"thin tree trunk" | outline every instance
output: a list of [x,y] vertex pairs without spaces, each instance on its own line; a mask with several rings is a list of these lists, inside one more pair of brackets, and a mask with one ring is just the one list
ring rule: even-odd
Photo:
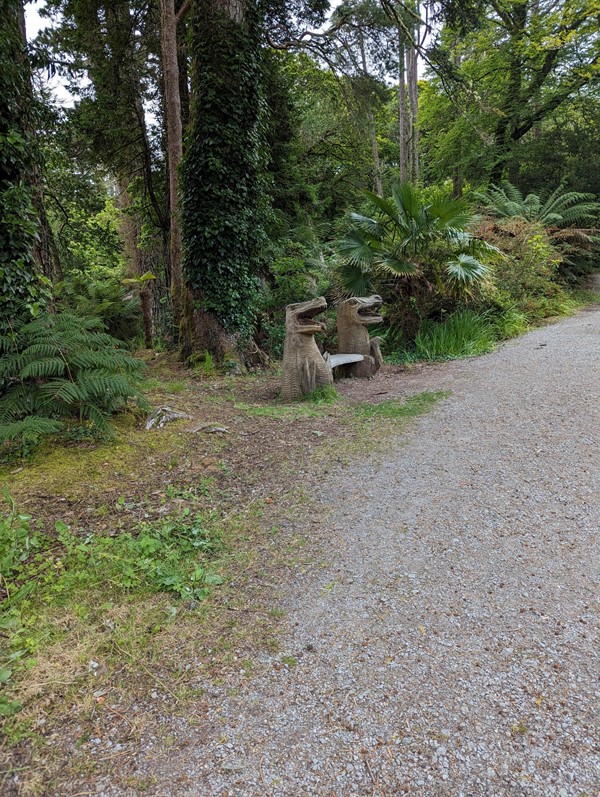
[[[128,189],[129,188],[127,179],[120,179],[118,185],[119,190],[118,199],[118,206],[122,212],[121,219],[120,232],[124,247],[125,259],[128,269],[129,278],[139,278],[147,272],[145,254],[140,248],[139,244],[140,232],[140,225],[138,216],[128,212],[132,204]],[[139,291],[144,333],[145,344],[146,348],[151,348],[153,344],[152,290],[150,281],[140,284]]]
[[[380,162],[374,114],[369,107],[367,118],[372,147],[374,170],[374,188],[376,193],[381,196],[383,192],[380,167]],[[359,42],[363,73],[365,78],[369,78],[362,29],[359,32]],[[370,104],[370,96],[368,101]]]
[[404,33],[399,28],[398,32],[399,40],[399,74],[398,97],[399,144],[400,178],[402,182],[406,181],[408,177],[408,153],[407,106],[405,77],[406,75]]
[[[454,165],[452,176],[453,189],[452,193],[454,198],[461,198],[464,190],[464,183],[462,166],[460,160]],[[461,56],[458,47],[459,42],[457,39],[453,44],[452,61],[457,70],[460,68],[461,62]],[[453,106],[454,109],[453,114],[455,119],[458,119],[459,113],[457,107]],[[460,145],[459,158],[462,154],[462,146]]]
[[170,217],[169,256],[171,280],[171,292],[174,326],[177,331],[181,321],[182,291],[182,241],[179,210],[179,167],[182,157],[182,126],[177,45],[177,24],[174,0],[160,0],[161,22],[161,47],[163,67],[168,173]]
[[419,154],[418,115],[418,57],[416,48],[409,47],[407,53],[407,74],[408,94],[410,117],[410,165],[411,179],[416,182],[419,178]]
[[374,188],[376,193],[381,196],[383,191],[378,144],[377,139],[375,121],[373,113],[369,110],[368,119],[373,154],[374,168]]
[[187,26],[185,17],[178,19],[177,30],[177,41],[178,51],[177,55],[179,74],[179,90],[181,110],[181,118],[182,130],[186,129],[189,122],[190,108],[190,99],[189,76],[187,46]]
[[453,168],[452,177],[452,183],[453,185],[452,194],[454,198],[461,198],[463,193],[463,177],[461,167],[458,165]]

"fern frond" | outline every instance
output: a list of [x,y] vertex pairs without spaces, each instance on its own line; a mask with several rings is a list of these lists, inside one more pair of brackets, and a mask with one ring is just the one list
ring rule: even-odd
[[58,432],[62,426],[59,421],[30,416],[24,419],[12,423],[0,424],[0,442],[14,441],[20,439],[29,442],[34,442],[44,435]]
[[30,362],[21,369],[18,376],[23,380],[32,379],[40,379],[46,377],[52,377],[64,375],[66,368],[65,361],[59,357],[49,357],[43,359]]
[[12,331],[0,333],[0,351],[6,353],[0,359],[0,440],[11,441],[8,449],[24,452],[45,434],[52,433],[60,428],[63,419],[86,417],[103,433],[108,430],[108,417],[126,404],[128,397],[137,397],[136,386],[145,365],[122,347],[120,342],[105,332],[102,323],[95,319],[85,319],[65,313],[57,315],[43,315]]
[[105,414],[95,405],[91,403],[86,403],[81,408],[81,412],[82,416],[90,420],[97,429],[105,432],[109,430],[109,425]]

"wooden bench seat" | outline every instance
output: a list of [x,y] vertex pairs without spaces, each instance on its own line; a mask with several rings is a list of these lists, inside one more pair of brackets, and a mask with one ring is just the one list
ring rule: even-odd
[[328,352],[326,352],[322,355],[326,362],[332,370],[336,367],[347,364],[360,362],[364,360],[364,356],[360,354],[342,353],[333,355]]

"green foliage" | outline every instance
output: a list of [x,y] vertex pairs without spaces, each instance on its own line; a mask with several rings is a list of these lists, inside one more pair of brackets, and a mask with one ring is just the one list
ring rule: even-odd
[[0,350],[3,356],[0,362],[0,441],[3,456],[25,455],[46,435],[64,429],[75,421],[103,433],[109,432],[109,416],[125,407],[129,398],[137,396],[136,382],[143,367],[142,363],[120,347],[119,342],[103,331],[101,323],[95,319],[84,319],[63,313],[59,315],[45,315],[26,324],[17,324],[0,338]]
[[489,295],[490,304],[504,310],[515,309],[524,314],[529,324],[543,318],[568,313],[573,308],[565,289],[559,282],[558,271],[562,257],[546,231],[539,222],[528,222],[518,217],[495,222],[485,219],[480,228],[480,233],[506,255],[497,260],[494,271],[494,286]]
[[529,326],[526,314],[515,307],[508,307],[493,316],[493,327],[494,335],[500,340],[506,340],[520,335],[527,331]]
[[513,218],[517,217],[530,221],[538,222],[545,227],[570,227],[586,222],[592,222],[596,220],[600,211],[600,205],[593,194],[573,191],[565,191],[562,183],[543,201],[538,195],[531,193],[524,197],[521,191],[509,181],[504,181],[501,186],[492,186],[484,192],[474,194],[482,203],[486,212],[498,218]]
[[260,183],[259,176],[261,132],[259,128],[261,68],[259,8],[248,1],[243,3],[243,21],[228,17],[220,4],[208,0],[194,3],[191,21],[191,46],[193,95],[190,128],[182,171],[182,219],[185,251],[183,265],[186,280],[201,308],[215,313],[219,321],[227,330],[249,335],[254,314],[262,243]]
[[[129,594],[149,595],[162,592],[179,599],[204,600],[212,586],[223,581],[210,564],[222,547],[213,516],[205,516],[186,509],[179,515],[167,517],[153,523],[142,523],[134,531],[100,534],[76,533],[63,522],[57,521],[52,533],[36,528],[30,516],[19,513],[7,491],[3,493],[10,509],[0,515],[0,636],[7,630],[11,635],[9,644],[0,646],[0,686],[7,685],[16,671],[27,667],[29,657],[36,652],[36,642],[25,630],[35,618],[41,607],[62,605],[70,601],[94,601],[108,593],[113,601]],[[15,714],[21,707],[18,702],[0,694],[0,717]]]
[[261,346],[273,356],[282,357],[285,334],[285,309],[286,305],[302,301],[325,294],[328,290],[330,282],[329,271],[326,265],[316,258],[310,247],[297,244],[288,244],[281,255],[275,256],[269,267],[269,272],[265,280],[265,291],[261,294],[259,324],[257,338]]
[[[426,90],[423,134],[428,177],[439,180],[462,171],[467,180],[477,183],[492,176],[496,183],[507,173],[514,183],[522,170],[535,177],[537,186],[543,181],[549,159],[553,167],[569,152],[559,151],[563,143],[573,146],[562,136],[554,140],[544,137],[544,130],[564,109],[577,103],[586,105],[595,94],[600,75],[597,68],[598,52],[598,18],[593,5],[583,0],[500,0],[480,18],[482,24],[466,35],[458,36],[455,30],[445,29],[436,39],[434,47],[438,74],[432,80],[432,91]],[[533,171],[523,156],[538,148],[538,169]],[[551,152],[548,160],[536,138],[544,139]],[[565,176],[564,165],[553,172],[560,179]],[[594,113],[587,115],[586,126],[594,126]]]
[[120,340],[127,341],[137,340],[142,333],[139,299],[127,293],[122,282],[122,268],[89,267],[85,270],[74,270],[68,273],[63,281],[56,286],[57,300],[62,308],[84,318],[97,318],[101,320],[109,334]]
[[29,64],[19,29],[18,17],[21,6],[18,0],[2,0],[0,7],[2,22],[0,29],[0,285],[0,325],[4,326],[6,320],[28,310],[28,315],[36,314],[49,298],[47,288],[38,275],[32,253],[38,227],[32,200],[31,182],[34,168],[34,144],[28,130],[31,123],[31,97]]
[[418,358],[426,360],[438,360],[479,355],[493,350],[496,342],[493,325],[489,313],[478,313],[468,310],[463,310],[452,314],[448,319],[441,323],[427,322],[415,338],[415,347]]
[[[546,199],[532,193],[525,196],[510,182],[505,181],[500,187],[490,187],[487,191],[476,194],[488,214],[501,219],[515,218],[538,223],[543,226],[560,260],[559,266],[561,274],[574,284],[583,280],[594,268],[594,251],[600,241],[598,230],[591,226],[597,224],[600,211],[600,204],[595,199],[595,194],[572,191],[565,191],[563,183],[554,189]],[[581,228],[580,224],[587,224],[588,228]]]
[[325,385],[303,396],[302,401],[318,405],[331,404],[336,402],[339,397],[337,390],[332,385]]
[[410,183],[394,185],[391,201],[370,192],[366,194],[370,207],[376,212],[373,217],[351,212],[352,227],[346,237],[337,243],[343,259],[341,277],[344,288],[354,295],[363,295],[374,287],[374,280],[381,276],[408,277],[426,277],[440,284],[443,279],[457,287],[481,281],[487,273],[487,266],[474,256],[476,251],[486,248],[465,229],[474,219],[465,200],[456,200],[438,192],[427,201]]

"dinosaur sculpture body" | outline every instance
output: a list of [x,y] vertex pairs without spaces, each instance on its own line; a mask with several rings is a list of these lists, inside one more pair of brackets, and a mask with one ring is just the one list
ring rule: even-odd
[[323,296],[309,301],[288,305],[286,309],[286,333],[284,345],[282,396],[284,401],[296,400],[320,387],[333,384],[332,372],[318,348],[314,338],[315,333],[324,331],[326,325],[314,318],[326,310],[327,305]]
[[344,301],[338,306],[337,321],[339,353],[347,353],[362,354],[365,358],[360,362],[341,366],[342,375],[364,378],[371,378],[382,365],[383,360],[380,350],[380,338],[370,338],[367,329],[367,325],[381,323],[383,319],[379,313],[382,303],[381,297],[377,295],[367,297],[354,297]]

